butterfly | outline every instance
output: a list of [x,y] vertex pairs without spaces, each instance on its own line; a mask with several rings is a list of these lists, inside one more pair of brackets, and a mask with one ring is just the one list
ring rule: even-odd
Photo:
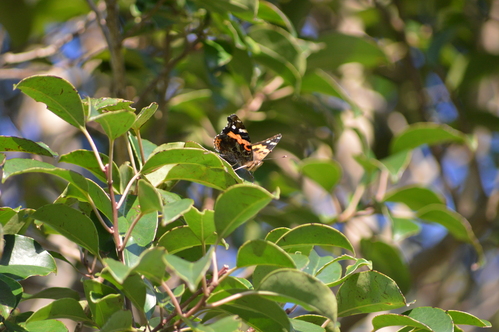
[[242,121],[234,114],[227,117],[228,122],[225,128],[214,139],[214,147],[219,154],[236,169],[245,168],[249,171],[254,172],[263,162],[266,157],[275,147],[282,138],[282,134],[277,134],[265,140],[252,144],[248,133]]

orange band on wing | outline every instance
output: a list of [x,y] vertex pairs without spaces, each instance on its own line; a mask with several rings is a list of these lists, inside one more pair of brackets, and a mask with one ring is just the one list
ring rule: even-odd
[[251,147],[251,143],[243,139],[242,138],[241,136],[232,132],[228,132],[227,135],[228,136],[236,140],[239,144],[243,145],[245,150],[250,151],[252,151]]

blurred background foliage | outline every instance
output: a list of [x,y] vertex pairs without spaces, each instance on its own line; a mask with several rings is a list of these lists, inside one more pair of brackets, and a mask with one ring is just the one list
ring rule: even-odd
[[[409,301],[417,299],[416,305],[464,310],[499,325],[498,184],[499,122],[499,0],[323,0],[255,1],[251,0],[84,0],[4,0],[0,1],[0,133],[44,142],[60,154],[87,147],[77,131],[11,86],[33,74],[50,74],[67,78],[84,96],[132,99],[137,110],[156,101],[160,111],[143,129],[142,137],[154,143],[193,140],[212,150],[213,137],[225,126],[227,115],[238,113],[255,142],[280,132],[284,136],[272,156],[255,174],[256,181],[270,190],[281,189],[281,198],[231,238],[234,247],[249,239],[259,238],[272,227],[291,227],[312,221],[333,224],[345,233],[363,257],[373,260],[374,268],[394,277]],[[420,195],[436,194],[469,221],[484,250],[487,264],[477,269],[478,256],[471,245],[459,242],[441,225],[420,222],[406,207],[395,204],[380,205],[386,191],[416,184],[429,190]],[[393,178],[366,168],[365,157],[380,160],[389,156],[393,137],[412,124],[422,122],[446,124],[468,135],[473,145],[451,143],[415,148],[406,170]],[[36,174],[8,180],[1,188],[1,206],[36,208],[54,200],[65,186],[47,176]],[[212,207],[214,194],[211,189],[185,182],[174,189],[196,200],[197,207]],[[342,331],[366,331],[372,328],[365,316],[354,316],[341,320]],[[62,267],[56,279],[30,279],[27,283],[70,286],[79,276],[67,275]],[[316,159],[329,161],[324,165],[313,167]],[[228,264],[235,259],[229,254],[226,258]],[[97,125],[92,134],[99,136]],[[99,147],[106,149],[105,139]]]

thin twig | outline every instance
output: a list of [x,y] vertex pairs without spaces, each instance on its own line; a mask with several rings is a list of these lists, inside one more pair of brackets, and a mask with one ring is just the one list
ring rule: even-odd
[[123,241],[120,247],[119,246],[119,251],[121,251],[122,252],[125,248],[128,241],[134,228],[138,222],[143,216],[144,214],[141,212],[140,214],[135,217],[137,218],[135,218],[127,231]]
[[180,317],[182,317],[184,316],[181,308],[180,305],[173,292],[167,284],[163,280],[162,285],[162,287],[165,291],[170,297],[171,301],[174,306],[177,313]]
[[127,185],[119,201],[116,206],[116,209],[120,210],[119,209],[124,202],[127,196],[128,192],[135,181],[135,180],[141,176],[141,173],[136,173],[130,180]]

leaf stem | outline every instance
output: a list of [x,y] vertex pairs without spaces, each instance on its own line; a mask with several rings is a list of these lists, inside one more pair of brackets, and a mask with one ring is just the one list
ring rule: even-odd
[[101,158],[98,150],[92,138],[86,128],[82,127],[81,129],[83,133],[86,137],[90,145],[98,163],[100,168],[102,172],[106,173],[106,168]]
[[119,210],[119,209],[124,202],[129,191],[131,187],[137,178],[139,178],[141,174],[140,173],[136,173],[130,180],[127,185],[119,201],[116,206],[117,209]]

